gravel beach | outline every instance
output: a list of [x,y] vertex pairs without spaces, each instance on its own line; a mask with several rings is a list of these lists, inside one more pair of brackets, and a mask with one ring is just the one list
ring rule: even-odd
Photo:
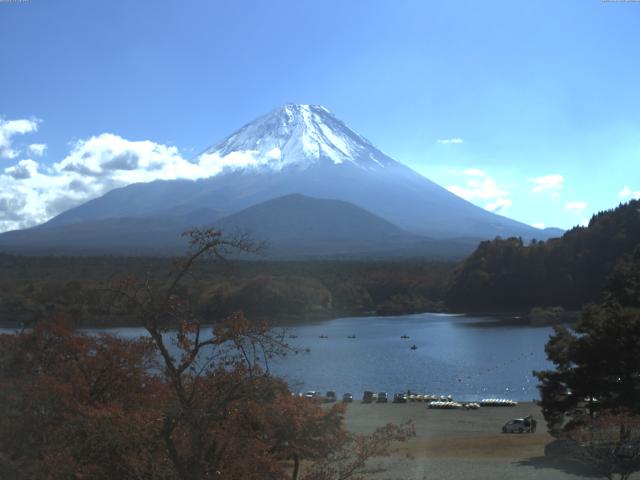
[[[582,478],[596,478],[580,467],[544,457],[544,446],[554,440],[546,431],[544,421],[538,406],[533,403],[522,403],[514,407],[484,407],[478,410],[442,410],[428,409],[424,403],[391,404],[364,404],[356,401],[348,405],[345,420],[347,428],[356,433],[371,433],[375,428],[390,423],[400,423],[413,419],[416,429],[416,437],[404,444],[399,444],[390,457],[371,462],[367,478],[376,479],[488,479],[530,479],[563,480]],[[501,426],[511,418],[521,418],[531,414],[538,422],[538,430],[532,434],[501,434]]]

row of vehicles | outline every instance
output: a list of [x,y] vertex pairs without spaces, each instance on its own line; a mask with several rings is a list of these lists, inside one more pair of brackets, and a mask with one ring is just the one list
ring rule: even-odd
[[[304,398],[313,399],[330,403],[337,401],[337,394],[333,391],[327,391],[324,397],[319,391],[311,390],[304,393]],[[381,392],[375,393],[371,391],[365,391],[362,398],[362,403],[388,403],[388,397],[386,392]],[[354,401],[354,397],[352,393],[344,393],[342,397],[342,403],[351,403]]]
[[[320,391],[311,390],[299,395],[309,399],[313,399],[330,403],[337,401],[336,391],[327,391],[325,395],[323,396]],[[350,393],[344,393],[342,399],[343,403],[349,403],[353,402],[353,395]]]
[[[393,403],[422,402],[452,402],[452,395],[445,396],[427,395],[416,394],[410,392],[406,393],[402,392],[400,393],[395,393],[392,399]],[[390,401],[387,392],[382,392],[364,391],[362,398],[362,403],[386,403]],[[337,396],[335,391],[327,391],[324,397],[320,391],[310,390],[305,393],[300,395],[306,398],[319,400],[327,402],[333,402],[337,401]],[[346,403],[350,403],[354,401],[354,397],[352,393],[344,393],[342,397],[342,402]]]
[[387,393],[383,392],[375,393],[371,391],[365,391],[362,399],[362,403],[387,403],[388,401]]
[[[472,408],[487,407],[513,407],[518,405],[518,402],[510,399],[497,399],[493,398],[487,399],[483,399],[478,403],[460,403],[454,402],[451,395],[439,395],[417,394],[410,391],[406,393],[402,392],[394,394],[392,401],[394,403],[423,402],[437,405],[441,403],[451,404],[460,408],[471,406]],[[362,403],[387,403],[389,398],[386,392],[375,392],[366,390],[363,394]],[[306,392],[303,396],[307,398],[313,398],[327,402],[333,402],[337,401],[337,396],[335,391],[329,391],[323,396],[320,391],[311,390]],[[341,400],[345,403],[352,403],[354,399],[353,393],[344,393]]]
[[[425,401],[430,409],[457,409],[461,408],[470,409],[478,409],[482,406],[514,406],[518,404],[510,400],[500,399],[485,399],[479,403],[460,403],[452,401],[451,396],[420,395],[420,401]],[[503,433],[536,433],[537,422],[531,415],[523,418],[512,419],[503,425],[502,430]],[[337,396],[335,391],[327,391],[324,396],[318,391],[311,390],[306,392],[303,396],[307,398],[330,403],[337,401]],[[389,400],[386,392],[382,392],[364,391],[362,399],[362,403],[387,403]],[[418,395],[410,393],[395,393],[393,399],[393,403],[406,403],[409,401],[417,401]],[[352,393],[344,393],[342,397],[342,403],[352,403],[354,398]]]

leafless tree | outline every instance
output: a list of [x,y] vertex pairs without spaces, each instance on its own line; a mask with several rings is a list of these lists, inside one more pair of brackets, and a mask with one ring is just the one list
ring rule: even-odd
[[599,417],[588,419],[568,432],[569,438],[577,442],[578,446],[574,451],[573,455],[574,459],[580,461],[610,480],[617,478],[621,480],[628,480],[633,473],[640,471],[640,416],[620,413],[618,414],[606,414]]

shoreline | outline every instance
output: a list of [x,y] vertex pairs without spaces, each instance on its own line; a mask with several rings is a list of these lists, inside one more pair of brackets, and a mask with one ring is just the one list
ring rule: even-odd
[[[282,328],[320,324],[331,321],[349,318],[390,318],[430,314],[438,316],[491,318],[491,320],[484,323],[480,326],[486,328],[506,326],[545,327],[557,325],[570,325],[575,323],[579,318],[580,311],[569,310],[560,315],[559,319],[550,321],[532,321],[529,317],[529,312],[466,312],[444,311],[431,311],[395,314],[383,313],[378,313],[374,311],[358,312],[340,312],[309,314],[302,316],[282,316],[269,319],[261,318],[253,318],[256,322],[265,321],[272,327]],[[79,322],[69,321],[77,324],[77,328],[82,329],[140,328],[145,326],[122,317],[121,321],[104,321],[100,319],[92,319],[91,321]],[[0,318],[0,328],[11,329],[27,328],[37,322],[32,316],[21,320],[9,320]],[[202,325],[214,325],[213,321]]]
[[[358,434],[369,434],[388,423],[399,424],[411,419],[414,423],[417,436],[404,443],[395,443],[390,456],[377,458],[367,464],[368,470],[366,478],[374,480],[397,478],[421,480],[425,478],[459,480],[475,479],[492,480],[503,478],[562,480],[592,477],[579,466],[560,462],[556,459],[545,456],[545,446],[556,440],[548,434],[539,406],[531,402],[523,402],[514,407],[482,407],[477,410],[431,410],[421,403],[393,404],[363,404],[355,402],[348,405],[345,414],[345,426],[352,432]],[[514,418],[522,418],[532,414],[539,424],[535,433],[504,434],[500,431],[503,424]]]

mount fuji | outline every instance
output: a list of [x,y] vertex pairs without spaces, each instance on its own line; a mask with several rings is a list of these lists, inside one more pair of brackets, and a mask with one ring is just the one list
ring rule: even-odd
[[[501,236],[546,239],[551,233],[484,210],[457,196],[388,156],[321,106],[287,104],[244,126],[222,141],[202,152],[194,161],[204,168],[211,168],[212,176],[198,180],[173,180],[134,184],[110,191],[103,196],[66,211],[42,225],[33,228],[0,234],[0,248],[23,247],[61,251],[77,249],[81,245],[87,250],[144,252],[148,248],[176,248],[180,245],[178,231],[198,225],[217,225],[259,232],[267,241],[282,242],[282,230],[296,230],[295,244],[315,246],[302,248],[302,252],[329,254],[344,251],[339,245],[347,243],[352,253],[359,243],[371,246],[374,233],[387,252],[394,246],[415,253],[422,244],[428,257],[435,245],[442,245],[454,239],[470,251],[475,241]],[[301,217],[291,216],[291,204],[303,201],[300,208],[309,208],[306,235],[293,226]],[[240,213],[265,203],[258,215]],[[340,234],[335,238],[329,233],[341,224]],[[385,225],[389,235],[382,235],[381,225]],[[354,215],[359,219],[346,229]],[[335,200],[343,203],[337,204],[320,200]],[[272,202],[281,197],[287,201]],[[330,214],[321,213],[329,207]]]

